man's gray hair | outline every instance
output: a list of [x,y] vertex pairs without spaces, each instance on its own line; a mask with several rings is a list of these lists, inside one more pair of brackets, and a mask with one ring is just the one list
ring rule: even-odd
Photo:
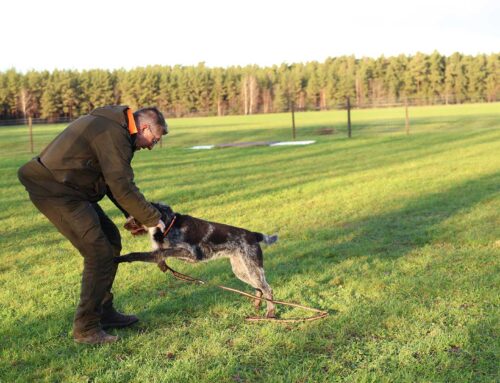
[[133,113],[135,119],[138,124],[146,123],[150,125],[155,131],[159,132],[163,135],[168,134],[168,126],[166,121],[162,113],[155,107],[145,107],[147,108],[142,108],[138,110]]

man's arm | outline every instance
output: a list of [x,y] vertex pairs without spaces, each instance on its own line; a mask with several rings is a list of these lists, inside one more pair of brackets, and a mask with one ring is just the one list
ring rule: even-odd
[[134,217],[148,227],[153,227],[158,225],[161,216],[159,211],[150,204],[136,186],[134,182],[134,174],[130,164],[132,156],[132,147],[129,140],[127,131],[123,131],[110,127],[99,132],[91,141],[91,145],[97,157],[106,183],[113,197],[114,201],[121,210]]
[[121,206],[116,200],[113,195],[108,185],[106,185],[106,194],[113,203],[124,215],[126,219],[124,226],[125,229],[129,231],[133,235],[139,235],[146,234],[147,230],[129,214]]

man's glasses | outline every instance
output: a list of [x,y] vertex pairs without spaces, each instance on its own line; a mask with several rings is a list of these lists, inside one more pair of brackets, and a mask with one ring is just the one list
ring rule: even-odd
[[156,138],[151,129],[149,125],[148,127],[148,131],[149,130],[153,138],[152,139],[152,144],[153,146],[157,144],[160,140],[162,138]]

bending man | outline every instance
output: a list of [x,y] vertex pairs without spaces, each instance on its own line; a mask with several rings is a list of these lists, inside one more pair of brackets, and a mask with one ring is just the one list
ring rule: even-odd
[[131,161],[135,150],[146,148],[150,150],[168,130],[164,116],[155,108],[144,108],[133,113],[127,106],[106,106],[95,110],[73,122],[47,146],[39,156],[34,158],[19,169],[18,174],[19,179],[26,189],[32,202],[73,245],[84,258],[80,300],[74,317],[73,332],[74,341],[81,343],[96,344],[115,342],[119,337],[107,334],[104,329],[130,326],[139,320],[135,315],[123,315],[114,309],[111,290],[117,269],[112,257],[120,255],[121,239],[119,231],[97,203],[107,194],[126,216],[130,215],[149,227],[157,226],[164,230],[164,224],[160,219],[160,213],[148,202],[135,185]]

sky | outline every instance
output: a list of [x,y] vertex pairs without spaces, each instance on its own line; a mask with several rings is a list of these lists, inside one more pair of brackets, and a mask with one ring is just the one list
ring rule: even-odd
[[260,66],[311,61],[323,61],[328,57],[348,55],[372,57],[439,52],[446,55],[456,52],[474,55],[500,52],[500,0],[380,0],[376,1],[356,0],[331,1],[325,0],[207,0],[203,1],[187,0],[170,1],[166,0],[85,0],[9,0],[0,5],[0,72],[14,67],[17,71],[67,69],[85,70],[93,68],[112,69],[154,65],[195,65],[203,61],[209,67],[256,64]]

